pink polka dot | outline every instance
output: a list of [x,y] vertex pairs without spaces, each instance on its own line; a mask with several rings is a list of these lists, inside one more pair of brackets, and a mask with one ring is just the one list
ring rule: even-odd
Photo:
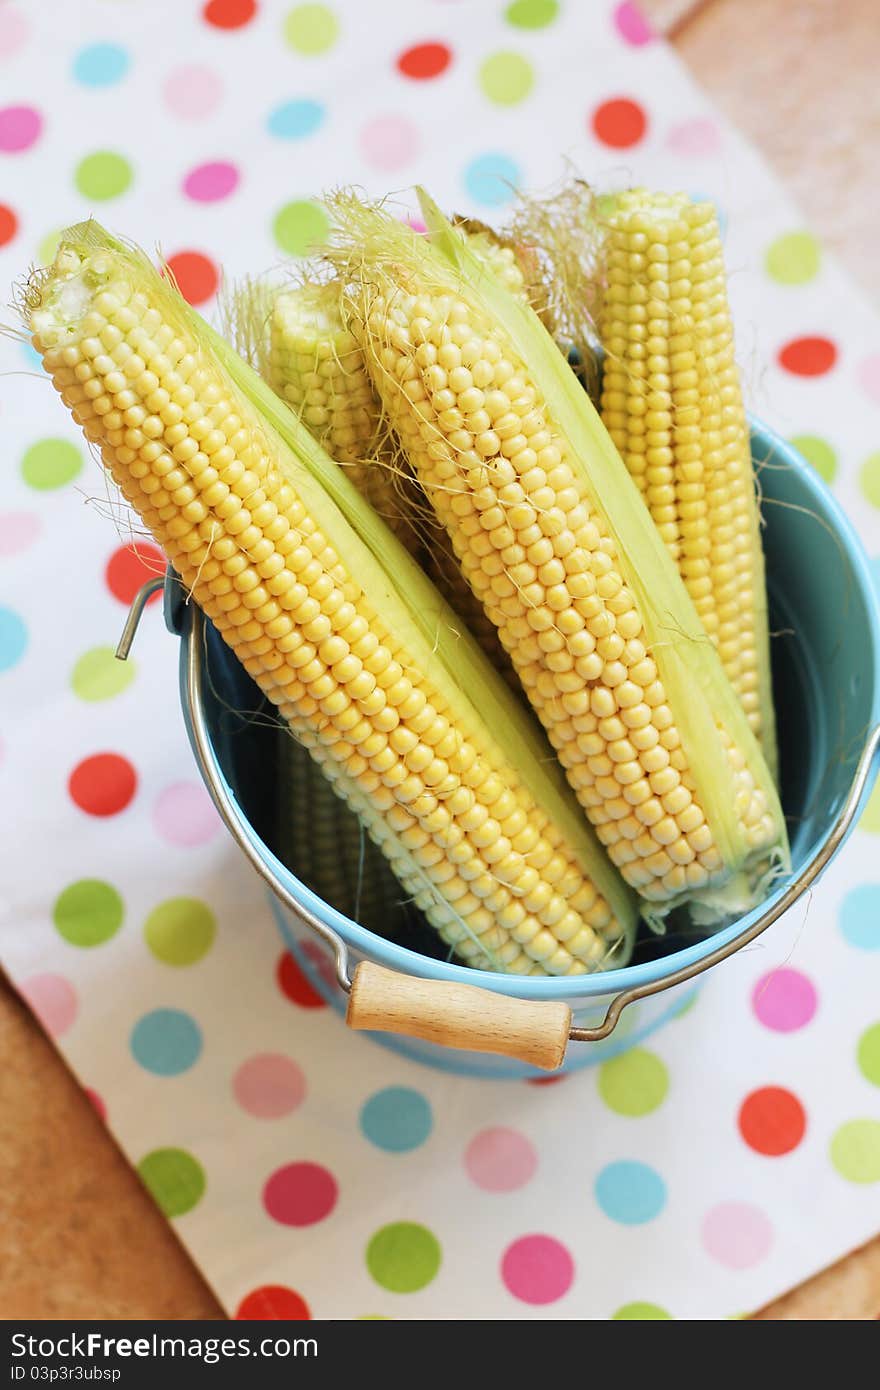
[[27,106],[11,106],[0,109],[0,152],[15,153],[27,150],[35,143],[41,133],[43,122],[40,113],[34,108]]
[[721,145],[721,134],[718,126],[713,120],[705,118],[696,118],[682,123],[672,128],[667,138],[667,145],[677,154],[689,157],[707,157],[717,153]]
[[524,1186],[535,1173],[537,1166],[537,1154],[530,1140],[517,1130],[495,1126],[479,1132],[468,1145],[464,1157],[464,1164],[469,1176],[478,1187],[489,1192],[509,1192]]
[[301,1227],[312,1225],[327,1217],[336,1205],[339,1187],[330,1172],[322,1166],[311,1162],[295,1162],[277,1169],[266,1182],[262,1193],[265,1210],[272,1219],[286,1226]]
[[238,1068],[233,1079],[233,1091],[240,1106],[249,1114],[257,1118],[272,1119],[289,1114],[301,1104],[306,1092],[305,1078],[299,1066],[289,1058],[279,1054],[266,1053],[252,1056]]
[[73,985],[64,977],[57,974],[44,973],[29,977],[19,987],[19,991],[45,1030],[53,1037],[59,1037],[68,1031],[75,1021],[78,1010],[78,1001]]
[[203,66],[192,65],[175,69],[166,80],[164,87],[164,97],[166,104],[175,116],[185,120],[196,120],[212,115],[223,98],[223,85],[219,76],[210,69]]
[[22,46],[28,35],[28,27],[23,15],[18,9],[4,3],[0,7],[0,57],[10,57]]
[[105,1103],[101,1096],[92,1088],[85,1088],[85,1093],[101,1120],[106,1123],[107,1119],[107,1108]]
[[215,202],[227,197],[234,192],[239,182],[239,172],[232,163],[218,161],[204,164],[192,169],[183,182],[184,193],[195,202]]
[[548,1304],[562,1297],[571,1286],[575,1272],[573,1259],[568,1249],[553,1237],[538,1234],[522,1237],[509,1246],[502,1259],[501,1270],[502,1279],[509,1292],[522,1301],[534,1305]]
[[636,5],[628,2],[619,4],[614,11],[614,22],[618,32],[625,42],[633,46],[641,46],[648,43],[655,37],[654,32],[649,22]]
[[720,1264],[732,1270],[743,1270],[753,1267],[766,1257],[773,1243],[773,1226],[763,1211],[749,1203],[731,1201],[718,1204],[707,1213],[702,1224],[702,1243],[707,1253]]
[[39,516],[33,513],[8,511],[0,514],[0,557],[6,557],[18,554],[29,548],[39,536],[42,526]]
[[164,840],[179,847],[194,847],[205,843],[215,836],[222,827],[222,822],[206,790],[199,782],[181,782],[169,785],[159,794],[154,804],[152,816],[155,829]]
[[875,354],[861,361],[858,370],[858,380],[863,389],[873,401],[880,404],[880,354]]
[[766,1027],[776,1031],[785,1033],[794,1031],[807,1025],[814,1016],[818,1001],[814,985],[804,974],[791,968],[786,967],[767,973],[757,981],[752,994],[752,1006],[758,1020]]
[[404,117],[388,115],[376,117],[362,128],[359,139],[361,152],[366,162],[374,169],[391,172],[401,169],[415,157],[419,148],[419,136],[416,127]]

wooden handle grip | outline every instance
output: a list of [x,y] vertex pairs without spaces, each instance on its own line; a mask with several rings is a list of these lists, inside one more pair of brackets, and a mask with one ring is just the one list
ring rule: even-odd
[[571,1009],[564,1003],[519,1000],[473,986],[424,980],[392,971],[365,960],[355,969],[345,1022],[354,1029],[382,1031],[408,1035],[453,1048],[492,1053],[512,1057],[544,1070],[556,1070],[564,1060],[571,1023]]

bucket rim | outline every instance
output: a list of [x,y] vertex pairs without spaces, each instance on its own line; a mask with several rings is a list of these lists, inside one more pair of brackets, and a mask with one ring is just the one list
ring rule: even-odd
[[[736,941],[747,936],[751,927],[783,897],[792,880],[786,877],[760,905],[717,932],[686,947],[645,962],[577,976],[525,976],[498,974],[427,956],[375,934],[324,901],[283,864],[254,830],[227,780],[211,740],[207,763],[201,770],[213,798],[218,801],[212,782],[217,781],[234,813],[224,817],[234,839],[257,866],[272,890],[277,882],[284,897],[290,897],[351,950],[391,970],[426,979],[473,985],[515,998],[537,1001],[586,1001],[648,986],[660,987],[666,979],[725,948],[736,949]],[[775,459],[798,474],[823,520],[829,524],[841,542],[868,615],[866,666],[873,680],[870,728],[880,722],[880,604],[872,571],[861,540],[836,498],[811,466],[792,445],[752,415],[750,419],[753,457]],[[170,572],[166,584],[166,617],[171,629],[181,637],[180,672],[181,702],[188,735],[195,746],[188,674],[191,631],[180,598],[180,590]],[[804,863],[811,861],[828,835],[817,838],[804,854]],[[863,795],[869,795],[877,771],[873,768]]]

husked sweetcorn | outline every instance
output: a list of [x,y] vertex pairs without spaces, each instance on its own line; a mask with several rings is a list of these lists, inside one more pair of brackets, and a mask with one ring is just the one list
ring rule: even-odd
[[271,390],[145,260],[90,221],[64,233],[53,265],[30,279],[22,305],[35,345],[56,388],[124,494],[170,559],[182,582],[384,852],[399,880],[446,942],[473,965],[507,972],[577,974],[626,960],[634,932],[635,906],[569,799],[539,732],[470,639],[455,632],[452,615],[410,555]]
[[716,213],[710,202],[693,203],[686,195],[655,194],[642,189],[618,195],[611,203],[605,227],[605,273],[598,328],[606,350],[601,403],[602,419],[646,502],[762,747],[771,770],[776,771],[776,746],[764,564],[749,432],[736,362],[723,252]]

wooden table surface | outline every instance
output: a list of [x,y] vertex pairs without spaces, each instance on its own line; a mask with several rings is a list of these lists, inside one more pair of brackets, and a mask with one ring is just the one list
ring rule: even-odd
[[[179,1318],[223,1318],[223,1312],[52,1047],[9,988],[0,984],[0,1271],[0,1315],[4,1318]],[[756,143],[794,193],[812,224],[870,294],[880,303],[880,259],[874,252],[878,199],[874,156],[880,145],[880,104],[876,95],[880,53],[876,0],[697,0],[642,0],[642,5],[724,111]],[[880,1238],[762,1311],[761,1319],[858,1320],[880,1317]]]

